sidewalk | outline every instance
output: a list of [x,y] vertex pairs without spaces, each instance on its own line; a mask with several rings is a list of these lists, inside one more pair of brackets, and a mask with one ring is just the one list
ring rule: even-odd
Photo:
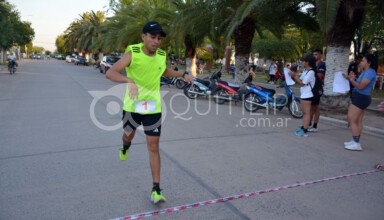
[[[377,99],[372,99],[372,102],[365,112],[364,119],[364,123],[363,121],[364,127],[363,132],[374,135],[384,136],[384,112],[378,111],[377,106],[381,100]],[[321,116],[320,120],[324,120],[328,123],[334,124],[338,126],[346,128],[348,127],[347,118],[347,111],[343,112],[329,111],[321,111]],[[261,83],[257,82],[257,84],[261,85],[264,87],[276,89],[277,85],[273,85],[266,83]],[[299,95],[300,93],[299,88],[293,87],[295,94]]]
[[[384,137],[384,112],[378,111],[377,106],[382,100],[373,98],[371,104],[365,112],[364,119],[364,123],[363,121],[364,127],[363,132],[369,134],[376,135]],[[321,117],[320,121],[325,121],[329,123],[333,124],[339,127],[347,128],[348,125],[347,120],[347,111],[343,112],[339,112],[321,111]],[[277,84],[273,84],[258,82],[255,83],[264,87],[273,89],[277,90]],[[293,87],[293,89],[296,95],[300,94],[299,88]],[[233,82],[233,78],[222,78],[226,81]]]

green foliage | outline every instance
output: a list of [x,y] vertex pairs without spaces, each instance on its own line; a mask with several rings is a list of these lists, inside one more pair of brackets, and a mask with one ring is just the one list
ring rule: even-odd
[[[92,11],[90,12],[86,12],[81,15],[80,14],[80,18],[71,23],[64,33],[61,40],[60,36],[56,39],[56,44],[63,48],[57,48],[63,51],[72,51],[75,49],[79,52],[96,52],[100,50],[101,45],[99,44],[97,39],[101,33],[101,26],[105,19],[105,15],[104,12],[98,11],[96,12]],[[64,44],[61,42],[64,41]]]
[[20,51],[23,53],[30,53],[33,49],[33,45],[30,41],[30,43],[28,43],[25,45],[21,47],[20,46]]
[[[113,51],[123,51],[128,44],[136,43],[141,41],[141,28],[148,20],[155,20],[161,23],[168,36],[164,39],[161,47],[169,51],[177,51],[178,57],[183,56],[180,51],[190,54],[200,53],[198,48],[203,48],[210,43],[214,48],[214,57],[223,57],[226,46],[234,43],[234,32],[245,19],[249,19],[255,23],[256,37],[271,39],[270,41],[263,41],[257,39],[252,50],[260,53],[267,57],[283,57],[289,59],[293,59],[308,53],[315,48],[323,48],[326,44],[324,36],[320,30],[329,31],[334,25],[341,0],[310,0],[306,1],[292,0],[216,0],[209,1],[203,0],[109,0],[109,9],[114,11],[113,16],[105,19],[103,15],[93,12],[86,12],[73,22],[67,29],[64,35],[64,39],[57,39],[58,50],[69,51],[77,50],[109,53]],[[250,49],[251,45],[240,47],[236,43],[236,54],[244,54],[237,51],[243,48]],[[213,59],[202,53],[197,55],[209,59]],[[368,0],[368,1],[380,3],[380,0]],[[252,39],[254,35],[245,37]],[[257,42],[264,42],[264,46]]]
[[59,35],[56,39],[55,44],[57,49],[57,53],[60,54],[69,54],[73,52],[74,51],[68,50],[65,46],[65,41],[63,33],[62,35]]
[[197,52],[197,56],[200,60],[204,60],[205,62],[208,61],[212,61],[213,59],[213,55],[207,52],[207,50],[203,49],[198,49]]
[[31,42],[33,39],[35,34],[29,22],[21,21],[19,14],[9,2],[5,0],[0,0],[0,48],[4,49],[8,49],[14,45],[24,45]]
[[364,19],[364,21],[361,27],[357,29],[356,37],[354,38],[355,56],[359,50],[363,54],[370,53],[373,48],[377,51],[384,50],[384,22],[382,22],[384,19],[384,13],[383,15],[384,8],[384,4],[382,4],[381,0],[369,0],[368,2],[367,13]]
[[316,5],[317,15],[320,27],[323,33],[327,33],[333,28],[338,10],[339,9],[341,0],[316,0]]
[[295,52],[295,45],[293,41],[292,40],[282,39],[283,40],[275,39],[259,39],[254,41],[253,47],[255,51],[259,53],[259,57],[267,59],[274,59],[272,60],[282,59],[286,60],[289,59],[296,59],[298,58]]
[[45,49],[42,47],[37,46],[33,46],[31,51],[29,52],[36,54],[42,54]]

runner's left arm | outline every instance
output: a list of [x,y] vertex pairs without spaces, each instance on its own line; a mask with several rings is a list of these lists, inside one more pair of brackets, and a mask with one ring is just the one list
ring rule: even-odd
[[167,68],[163,74],[163,76],[170,77],[180,77],[185,79],[188,83],[193,84],[193,78],[185,72],[184,73],[180,71],[176,71],[169,68]]

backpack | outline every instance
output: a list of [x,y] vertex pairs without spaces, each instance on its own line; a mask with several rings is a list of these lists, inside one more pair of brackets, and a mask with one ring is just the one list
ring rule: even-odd
[[313,86],[309,83],[308,83],[311,88],[311,90],[313,94],[314,97],[321,97],[323,94],[323,84],[321,80],[317,75],[315,71],[312,69],[315,73],[314,72],[315,78],[315,85],[312,87]]

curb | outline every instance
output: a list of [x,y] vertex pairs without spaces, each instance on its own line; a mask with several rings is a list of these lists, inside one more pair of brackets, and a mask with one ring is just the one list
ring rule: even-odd
[[[379,137],[384,138],[384,129],[382,129],[374,127],[364,125],[363,128],[363,133],[368,134]],[[320,114],[320,118],[328,122],[329,123],[339,127],[346,128],[348,128],[348,123],[345,121],[339,119],[331,118],[333,117],[321,116]],[[373,112],[381,112],[375,107],[382,101],[384,101],[382,99],[374,98],[372,98],[372,102],[370,106],[366,109]],[[275,86],[270,84],[259,82],[256,83],[260,84],[264,84],[261,86],[270,87],[274,88],[273,87]],[[294,92],[298,94],[298,91],[296,91]]]
[[[368,134],[375,136],[382,137],[384,138],[384,130],[373,127],[363,125],[363,133]],[[346,121],[341,120],[329,117],[324,116],[320,116],[320,119],[327,121],[330,124],[334,125],[338,127],[347,128],[348,124]]]

